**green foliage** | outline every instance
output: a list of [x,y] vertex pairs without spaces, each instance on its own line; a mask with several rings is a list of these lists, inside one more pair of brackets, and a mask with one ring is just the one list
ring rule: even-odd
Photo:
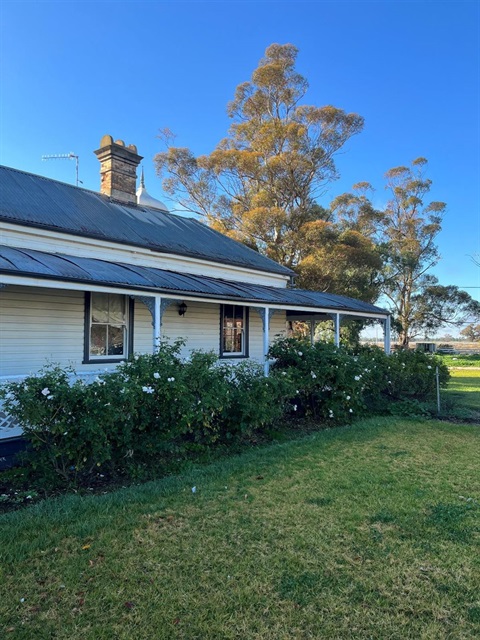
[[422,400],[434,397],[436,392],[436,382],[435,373],[438,366],[440,386],[445,388],[449,379],[448,367],[441,362],[437,357],[417,351],[401,349],[395,352],[389,357],[383,359],[383,385],[384,393],[393,400],[412,399]]
[[233,383],[230,390],[230,402],[224,416],[224,427],[227,438],[237,435],[250,435],[267,427],[283,417],[285,413],[287,400],[292,394],[292,381],[285,376],[273,374],[265,378],[263,369],[260,365],[247,361],[236,366],[231,372]]
[[288,376],[297,391],[291,401],[292,410],[300,413],[322,418],[334,422],[345,422],[365,412],[364,392],[369,379],[370,370],[344,348],[319,342],[312,345],[307,341],[294,338],[280,340],[270,347],[269,356],[276,359],[272,371]]
[[75,372],[54,366],[24,380],[7,384],[0,391],[6,410],[19,421],[31,446],[28,457],[37,474],[50,484],[57,482],[74,483],[85,481],[99,471],[105,469],[142,478],[145,469],[153,465],[161,465],[163,459],[173,455],[182,455],[247,435],[268,426],[283,415],[286,397],[292,394],[285,379],[266,379],[260,366],[248,363],[233,367],[218,361],[213,353],[193,352],[187,361],[182,361],[179,354],[183,342],[179,341],[172,345],[163,342],[156,354],[137,356],[119,366],[116,371],[102,374],[89,384],[74,378]]
[[26,437],[32,448],[31,464],[48,477],[48,470],[53,469],[64,481],[75,480],[79,474],[89,474],[111,458],[111,443],[107,435],[115,417],[111,393],[100,384],[85,385],[82,380],[70,381],[74,371],[54,366],[43,370],[36,376],[29,376],[24,381],[11,383],[0,389],[0,396],[3,400],[6,411],[21,423]]
[[235,366],[218,361],[214,353],[193,352],[186,362],[180,358],[181,341],[172,344],[162,343],[155,354],[137,356],[122,364],[113,372],[105,372],[88,385],[74,377],[74,372],[54,366],[24,380],[7,384],[0,391],[6,410],[19,421],[30,444],[29,458],[35,474],[49,484],[58,482],[78,484],[105,470],[141,479],[149,468],[157,468],[173,457],[181,457],[263,432],[286,416],[311,416],[327,423],[346,423],[368,411],[387,412],[405,415],[424,415],[421,403],[435,396],[435,367],[439,366],[442,385],[448,378],[448,368],[433,357],[419,352],[400,351],[388,357],[378,349],[363,349],[356,352],[319,342],[312,345],[307,341],[293,338],[279,340],[270,348],[269,357],[274,359],[270,377],[265,378],[262,367],[249,361]]
[[[424,415],[426,410],[422,403],[434,399],[436,391],[435,371],[438,365],[441,386],[446,386],[449,378],[448,368],[436,357],[416,351],[401,350],[389,356],[376,347],[363,347],[353,351],[320,342],[311,345],[307,340],[291,339],[278,340],[270,349],[270,356],[276,359],[273,369],[287,374],[299,391],[291,402],[303,413],[342,422],[366,412],[395,412],[404,415]],[[404,403],[394,410],[393,403]]]

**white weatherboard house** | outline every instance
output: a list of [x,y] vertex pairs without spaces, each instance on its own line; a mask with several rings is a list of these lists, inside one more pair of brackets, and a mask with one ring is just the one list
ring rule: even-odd
[[[285,333],[288,320],[319,321],[332,318],[338,343],[341,318],[351,316],[374,319],[384,323],[385,349],[389,351],[389,312],[373,305],[341,296],[292,288],[294,272],[193,219],[170,214],[164,205],[147,194],[143,182],[136,191],[136,171],[141,159],[135,146],[104,136],[96,153],[100,162],[101,192],[97,193],[7,167],[0,168],[0,382],[19,379],[42,368],[48,362],[74,366],[79,375],[89,376],[114,366],[134,353],[152,353],[160,339],[186,339],[186,353],[192,349],[214,350],[219,356],[235,362],[246,357],[263,363],[268,374],[267,349],[274,338]],[[12,428],[0,407],[0,439],[6,440],[21,435],[19,427]]]

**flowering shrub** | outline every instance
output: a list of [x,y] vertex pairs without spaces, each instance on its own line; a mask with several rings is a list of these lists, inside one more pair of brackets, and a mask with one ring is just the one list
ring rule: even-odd
[[319,342],[312,345],[307,341],[291,338],[280,340],[270,348],[270,356],[275,359],[273,370],[287,374],[296,385],[296,396],[291,399],[291,406],[306,414],[342,422],[366,412],[396,412],[392,404],[413,400],[408,406],[415,408],[419,403],[434,399],[436,390],[435,369],[439,366],[440,384],[444,387],[449,378],[448,368],[438,359],[430,355],[414,351],[402,350],[388,356],[381,349],[368,347],[358,349],[353,352],[341,347]]
[[[23,381],[10,383],[0,390],[0,396],[3,400],[6,411],[21,423],[26,437],[33,450],[32,462],[35,467],[44,471],[47,467],[53,469],[65,480],[74,479],[82,472],[90,473],[111,457],[111,444],[107,435],[114,416],[111,396],[104,393],[103,389],[94,385],[89,387],[80,380],[71,383],[72,370],[55,367],[45,369],[36,376],[30,376]],[[102,415],[102,421],[97,418]]]
[[285,374],[290,380],[296,392],[290,401],[291,410],[303,415],[307,414],[333,421],[348,421],[364,412],[365,408],[363,393],[365,383],[365,374],[360,363],[350,356],[345,349],[330,344],[318,342],[312,345],[307,341],[294,338],[280,339],[270,348],[269,357],[276,359],[271,370],[278,375]]
[[233,367],[219,361],[214,353],[194,352],[186,362],[179,357],[182,341],[172,344],[162,343],[158,352],[151,355],[139,355],[119,365],[115,371],[102,373],[89,385],[75,378],[75,371],[54,366],[24,380],[7,384],[0,391],[7,412],[19,421],[31,446],[30,461],[44,476],[49,468],[64,481],[74,483],[87,478],[105,466],[127,474],[138,475],[143,464],[161,463],[162,457],[210,446],[247,434],[268,425],[283,414],[287,383],[283,380],[265,379],[262,368],[249,363]]
[[355,356],[362,365],[371,369],[371,378],[369,383],[366,387],[366,401],[371,410],[380,410],[385,409],[390,412],[399,413],[400,406],[393,408],[393,403],[397,404],[412,401],[409,406],[416,408],[420,403],[435,399],[436,389],[436,366],[439,370],[439,381],[441,387],[445,387],[448,382],[449,376],[448,368],[438,357],[418,351],[406,350],[400,350],[388,355],[376,347],[363,347],[356,350]]
[[418,352],[398,352],[389,357],[377,349],[360,349],[356,353],[324,343],[314,343],[292,338],[279,340],[270,348],[269,357],[274,359],[269,378],[263,376],[263,368],[251,361],[233,366],[217,360],[214,353],[193,352],[187,362],[180,358],[181,340],[173,344],[162,343],[157,354],[137,356],[119,365],[115,371],[103,373],[88,385],[76,378],[74,371],[54,366],[24,380],[7,384],[0,391],[6,411],[19,421],[30,444],[32,465],[45,476],[48,469],[65,482],[77,482],[106,466],[124,473],[137,476],[142,465],[159,464],[163,458],[227,442],[266,428],[285,415],[311,415],[329,423],[346,422],[368,411],[412,413],[435,392],[435,367],[439,366],[442,385],[448,378],[448,369],[431,356]]

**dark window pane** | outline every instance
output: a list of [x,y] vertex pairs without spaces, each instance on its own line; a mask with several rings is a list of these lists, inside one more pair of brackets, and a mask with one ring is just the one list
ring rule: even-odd
[[106,355],[107,351],[107,325],[96,324],[91,326],[90,349],[90,355],[99,356]]
[[124,355],[124,326],[108,326],[108,355]]

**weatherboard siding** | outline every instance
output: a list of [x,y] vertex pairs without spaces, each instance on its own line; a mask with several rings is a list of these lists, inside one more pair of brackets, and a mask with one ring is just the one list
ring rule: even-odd
[[[176,303],[170,306],[164,312],[162,327],[162,337],[171,342],[181,338],[186,338],[186,343],[181,353],[185,356],[192,350],[214,351],[218,355],[220,346],[220,305],[214,304],[188,302],[187,311],[184,317],[179,317]],[[259,362],[263,361],[263,329],[260,315],[251,307],[249,313],[249,357]],[[269,338],[270,342],[280,335],[285,335],[285,312],[281,311],[273,315],[270,322]]]
[[[115,366],[110,363],[99,363],[82,364],[84,352],[84,293],[80,291],[56,290],[14,286],[8,286],[0,290],[0,376],[26,375],[37,371],[49,363],[57,363],[63,367],[71,365],[79,372],[97,371]],[[142,302],[137,301],[135,307],[134,350],[147,352],[152,350],[152,330],[150,313]]]
[[[84,344],[84,293],[80,291],[58,290],[33,287],[7,286],[0,290],[0,377],[20,376],[35,372],[49,363],[57,363],[62,367],[71,366],[81,374],[115,367],[113,363],[101,363],[82,364]],[[219,352],[220,336],[220,305],[216,304],[189,302],[185,317],[178,316],[178,306],[175,301],[163,312],[162,337],[171,341],[181,338],[187,340],[181,354],[186,356],[190,350],[197,349]],[[142,301],[136,299],[134,314],[134,353],[151,353],[153,349],[152,315]],[[251,307],[249,315],[249,353],[251,358],[261,362],[263,351],[263,329],[259,314]],[[270,325],[270,342],[285,331],[285,311],[274,313]]]

